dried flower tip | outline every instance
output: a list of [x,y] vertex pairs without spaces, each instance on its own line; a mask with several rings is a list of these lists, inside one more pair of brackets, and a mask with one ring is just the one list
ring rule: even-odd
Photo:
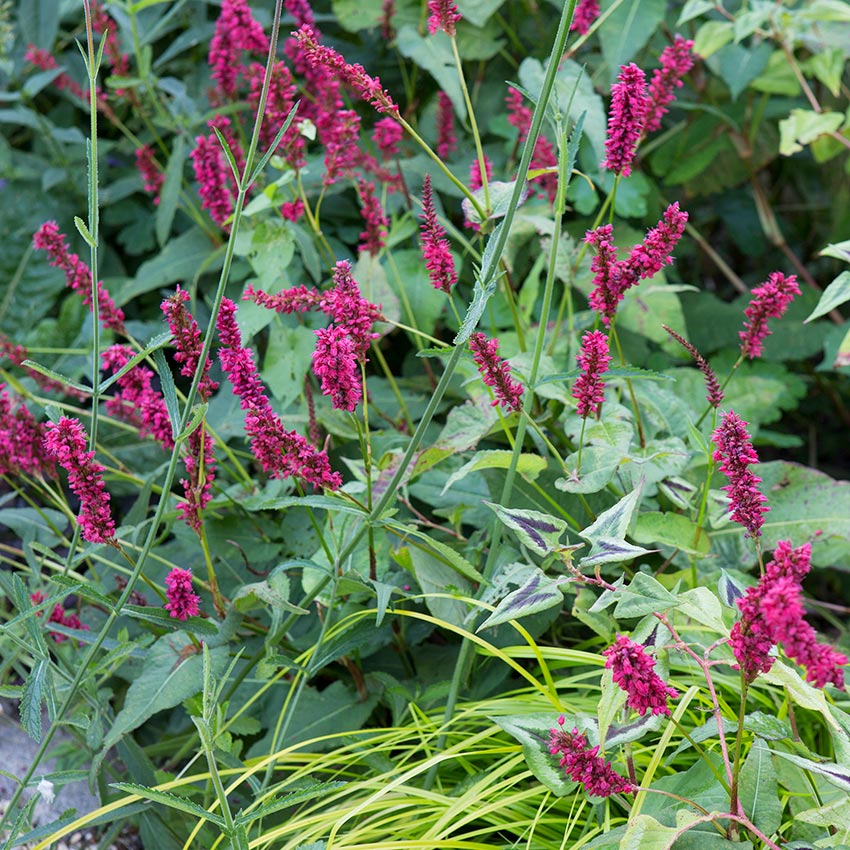
[[629,176],[637,145],[644,127],[648,105],[644,72],[634,63],[621,67],[617,82],[612,86],[612,100],[609,114],[606,147],[607,158],[600,165],[605,168],[625,177]]
[[518,411],[521,407],[521,399],[524,389],[521,384],[510,379],[510,365],[498,356],[499,343],[497,339],[488,340],[482,332],[474,332],[469,339],[469,345],[482,378],[485,384],[493,389],[495,397],[493,406],[499,404],[513,411]]

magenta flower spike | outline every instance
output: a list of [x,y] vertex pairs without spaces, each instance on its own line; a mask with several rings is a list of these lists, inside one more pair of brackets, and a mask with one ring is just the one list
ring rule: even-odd
[[800,295],[800,289],[795,275],[785,276],[779,272],[771,273],[766,282],[752,290],[753,297],[745,312],[746,320],[744,329],[739,334],[742,354],[752,359],[762,354],[764,339],[771,333],[768,327],[768,319],[773,318],[779,319],[785,312],[795,296]]
[[142,179],[144,190],[154,196],[154,204],[159,205],[159,194],[165,179],[164,173],[155,165],[153,148],[148,145],[144,145],[135,151],[135,160],[137,169]]
[[[479,160],[477,158],[472,161],[470,165],[469,187],[473,192],[483,187],[483,183]],[[492,163],[489,158],[485,154],[484,159],[485,171],[488,182],[492,179]]]
[[582,351],[576,356],[582,371],[575,383],[571,395],[577,399],[577,411],[580,416],[597,415],[604,400],[604,383],[600,377],[606,370],[611,359],[606,335],[601,330],[585,333],[582,339]]
[[600,7],[599,0],[579,0],[574,11],[573,18],[570,25],[570,30],[578,32],[581,35],[586,35],[595,20],[599,17],[600,11]]
[[616,772],[611,765],[598,755],[599,745],[589,749],[586,736],[575,728],[569,733],[562,728],[565,721],[562,715],[558,720],[559,727],[550,729],[549,751],[553,755],[561,755],[560,764],[571,779],[582,784],[591,796],[606,797],[616,793],[632,793],[635,789],[631,782]]
[[755,538],[760,536],[764,519],[763,514],[769,511],[766,497],[759,491],[757,486],[762,480],[749,469],[750,465],[758,463],[758,456],[754,449],[746,428],[747,423],[738,417],[732,410],[725,414],[721,423],[711,436],[716,448],[712,458],[720,464],[719,469],[729,478],[729,484],[722,488],[729,494],[731,519],[745,527],[748,536]]
[[332,325],[326,328],[314,331],[318,340],[312,356],[314,373],[320,378],[323,394],[331,397],[334,408],[350,411],[354,410],[362,397],[362,384],[355,340],[351,337],[346,328]]
[[165,578],[167,603],[164,607],[169,612],[171,617],[183,621],[189,617],[196,616],[200,613],[200,597],[192,591],[192,574],[191,569],[173,568]]
[[364,230],[359,234],[360,241],[358,248],[358,252],[366,252],[373,256],[377,256],[385,245],[388,231],[389,222],[383,210],[379,199],[376,194],[374,182],[359,178],[358,183],[359,192],[361,203],[361,213],[364,224]]
[[630,253],[627,262],[640,279],[648,279],[673,262],[672,253],[684,232],[688,219],[688,213],[680,209],[677,201],[668,206],[657,225],[648,231],[643,241],[634,247]]
[[[64,273],[68,286],[82,297],[84,305],[91,308],[92,302],[91,270],[76,254],[71,252],[55,221],[46,221],[34,234],[33,245],[36,249],[46,251],[50,259],[50,265],[61,269]],[[126,335],[123,311],[117,307],[102,283],[98,282],[97,293],[100,323],[119,334]]]
[[381,155],[384,160],[389,160],[399,154],[399,145],[404,133],[403,128],[393,118],[388,117],[377,120],[373,128],[373,134],[372,138]]
[[679,692],[668,686],[654,671],[656,661],[648,654],[643,646],[632,641],[626,635],[618,635],[616,642],[602,653],[606,658],[605,668],[612,670],[613,681],[628,694],[627,705],[643,716],[648,710],[654,715],[662,714],[669,715],[668,698],[676,698]]
[[694,58],[691,52],[694,42],[676,34],[672,44],[663,49],[660,57],[661,67],[655,70],[649,85],[649,102],[644,130],[648,134],[660,129],[662,116],[667,112],[667,105],[675,99],[675,90],[683,85],[682,79],[693,66]]
[[474,332],[469,339],[469,345],[483,381],[488,386],[493,390],[495,397],[493,406],[499,404],[510,410],[519,411],[522,405],[521,400],[524,389],[520,383],[510,380],[510,365],[498,356],[499,343],[497,339],[488,339],[482,332]]
[[801,582],[810,569],[811,545],[807,543],[795,549],[788,540],[777,543],[772,560],[766,565],[764,574],[756,586],[748,588],[744,596],[736,601],[742,617],[733,625],[730,637],[730,644],[737,662],[747,681],[751,682],[762,672],[770,671],[775,659],[770,653],[774,645],[781,644],[787,656],[806,668],[806,679],[820,689],[830,682],[840,689],[844,689],[844,670],[848,662],[847,657],[827,644],[819,643],[814,628],[804,619]]
[[423,253],[431,284],[448,295],[458,278],[448,241],[445,237],[445,230],[439,223],[434,205],[430,176],[426,174],[423,182],[421,239]]
[[439,29],[451,37],[456,36],[456,24],[462,19],[462,15],[458,11],[456,4],[450,0],[429,0],[428,5],[429,16],[428,23],[429,34],[434,35]]
[[196,178],[199,184],[199,194],[202,200],[202,208],[208,210],[214,222],[226,229],[224,223],[232,214],[234,207],[234,198],[229,184],[230,170],[225,161],[224,154],[215,135],[196,137],[196,148],[190,153]]
[[621,67],[617,82],[612,86],[612,99],[609,113],[606,146],[607,157],[600,165],[620,176],[628,177],[631,172],[631,166],[636,152],[637,144],[644,129],[648,105],[644,72],[634,63]]
[[17,475],[24,474],[41,476],[49,473],[52,465],[47,455],[43,442],[46,434],[45,426],[36,421],[29,409],[23,404],[15,407],[7,392],[5,384],[0,384],[0,475]]
[[253,17],[245,0],[223,0],[220,13],[211,42],[208,60],[212,71],[211,75],[218,85],[221,92],[228,98],[233,98],[236,94],[236,83],[241,66],[241,55],[243,51],[261,54],[268,52],[268,41],[261,26]]
[[439,157],[444,160],[453,152],[457,150],[457,141],[454,124],[454,106],[449,96],[445,92],[439,91],[437,101],[437,140],[436,151]]
[[94,460],[95,451],[88,451],[85,431],[79,420],[62,416],[58,423],[48,422],[44,444],[48,454],[55,458],[68,474],[69,487],[80,500],[80,512],[77,518],[83,538],[90,542],[115,544],[115,527],[110,510],[110,497],[103,480],[104,467]]

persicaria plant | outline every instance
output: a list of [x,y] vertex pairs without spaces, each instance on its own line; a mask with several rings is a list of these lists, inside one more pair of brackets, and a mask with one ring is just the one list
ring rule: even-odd
[[[809,0],[757,4],[588,2],[559,3],[255,0],[0,2],[4,248],[0,258],[1,695],[37,749],[0,807],[0,845],[48,848],[91,829],[103,846],[337,849],[345,847],[850,850],[850,704],[847,694],[850,528],[846,453],[850,242],[842,203],[850,145],[844,4]],[[65,785],[87,778],[99,797],[90,810],[67,814]]]

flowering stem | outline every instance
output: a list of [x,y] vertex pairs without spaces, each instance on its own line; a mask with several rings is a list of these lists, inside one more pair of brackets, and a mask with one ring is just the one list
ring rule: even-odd
[[[744,815],[739,802],[739,776],[742,759],[742,750],[746,701],[749,684],[747,680],[743,668],[740,672],[740,699],[734,755],[732,770],[732,778],[730,794],[730,811],[736,815]],[[732,831],[736,829],[733,824]]]
[[453,34],[450,38],[454,58],[460,84],[467,110],[479,165],[484,201],[485,211],[489,214],[491,208],[486,164],[479,131],[472,103],[469,95],[457,46],[456,38]]

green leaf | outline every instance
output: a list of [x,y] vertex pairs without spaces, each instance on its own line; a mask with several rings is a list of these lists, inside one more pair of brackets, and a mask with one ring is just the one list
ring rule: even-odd
[[34,664],[24,683],[20,707],[20,716],[23,727],[29,736],[36,742],[40,742],[42,734],[42,706],[45,696],[45,688],[49,686],[50,661],[46,658],[41,658]]
[[457,7],[462,16],[464,21],[467,21],[476,27],[482,27],[503,4],[506,0],[457,0]]
[[726,21],[709,21],[702,24],[696,34],[692,51],[694,55],[707,59],[727,44],[732,41],[734,34],[733,23]]
[[80,216],[74,216],[74,223],[77,230],[86,242],[91,248],[97,247],[94,238],[91,234],[87,225]]
[[186,145],[183,135],[177,135],[167,164],[154,218],[157,243],[161,246],[165,245],[169,235],[179,200],[183,177],[183,173],[186,156]]
[[286,792],[282,791],[275,794],[261,806],[250,811],[237,816],[234,820],[236,826],[247,826],[256,820],[266,817],[276,812],[302,802],[326,795],[345,786],[345,781],[327,781],[312,784],[307,787]]
[[412,546],[407,549],[410,560],[411,568],[425,596],[425,603],[434,617],[456,626],[465,626],[469,604],[454,596],[472,596],[472,583],[458,573],[430,552]]
[[839,259],[845,262],[850,262],[850,239],[839,243],[831,243],[825,248],[820,251],[820,255]]
[[[668,827],[663,825],[649,815],[641,814],[634,818],[630,819],[627,830],[619,845],[620,850],[669,850],[674,836],[679,831],[679,827]],[[690,819],[694,819],[696,814],[688,813]]]
[[622,619],[642,617],[654,613],[660,613],[673,607],[677,607],[679,603],[677,596],[671,593],[651,576],[645,573],[637,572],[628,587],[620,588],[616,593],[618,601],[613,613],[613,617]]
[[127,782],[110,783],[110,786],[128,794],[134,795],[163,805],[170,809],[177,810],[212,823],[221,829],[225,829],[225,823],[222,816],[208,811],[197,804],[183,797],[167,792],[160,791],[140,784]]
[[709,553],[710,542],[707,532],[700,532],[699,526],[683,514],[652,512],[646,512],[639,515],[631,536],[636,542],[645,544],[658,543],[672,546],[688,554],[698,555],[703,557]]
[[484,582],[483,576],[470,562],[454,549],[436,538],[431,534],[425,532],[414,526],[388,519],[377,523],[391,530],[403,539],[412,538],[419,541],[437,558],[460,575],[474,582]]
[[[489,450],[476,452],[472,459],[450,475],[443,487],[441,496],[455,483],[461,480],[474,471],[493,468],[506,469],[511,465],[512,452],[507,450]],[[529,481],[534,481],[546,467],[547,463],[541,455],[524,453],[519,456],[516,470]]]
[[478,627],[477,631],[559,606],[563,603],[563,592],[559,586],[567,579],[561,578],[551,579],[540,568],[536,568],[523,586],[507,595],[485,621]]
[[727,629],[722,616],[722,607],[720,601],[711,590],[705,587],[698,587],[683,592],[678,595],[678,604],[677,613],[701,624],[706,626],[718,634],[722,635],[726,633]]
[[26,367],[58,382],[85,394],[91,394],[91,388],[81,384],[60,373],[50,369],[32,360],[26,359],[20,364]]
[[678,27],[687,22],[716,8],[716,4],[711,0],[687,0],[677,20],[676,25]]
[[850,792],[850,769],[847,765],[828,762],[819,762],[811,759],[778,750],[773,752],[778,756],[794,764],[803,769],[824,777],[829,782],[845,792]]
[[473,291],[473,297],[461,326],[453,341],[456,346],[466,343],[478,324],[489,300],[495,291],[499,275],[497,249],[503,240],[502,233],[504,222],[500,222],[491,233],[482,256],[481,268],[476,275]]
[[276,588],[268,581],[259,582],[242,585],[232,599],[235,609],[241,612],[245,612],[268,605],[273,608],[300,615],[306,615],[311,612],[290,602],[288,598],[288,586],[285,594],[281,592],[284,588],[278,580]]
[[840,85],[845,63],[844,51],[838,47],[820,49],[807,59],[804,65],[805,70],[811,73],[828,88],[833,97],[838,97],[840,92]]
[[484,504],[492,510],[504,525],[513,531],[522,543],[541,555],[547,555],[562,548],[559,541],[567,527],[567,523],[564,519],[532,510],[523,510],[515,508],[506,508],[500,505],[485,501]]
[[817,306],[805,320],[805,323],[811,322],[850,300],[850,271],[845,270],[828,285],[821,295]]
[[157,348],[153,353],[153,357],[168,412],[172,431],[172,438],[176,441],[180,431],[180,412],[175,383],[169,366],[161,349]]
[[352,33],[367,29],[372,29],[379,25],[382,18],[383,0],[332,0],[332,11],[337,23],[345,30]]
[[551,713],[543,714],[528,714],[490,718],[497,726],[517,740],[521,744],[524,757],[529,768],[537,779],[556,796],[563,797],[575,789],[575,783],[567,778],[562,768],[558,765],[558,761],[549,751],[550,730],[555,727],[557,718]]
[[728,44],[718,51],[712,59],[712,63],[717,63],[720,75],[729,88],[732,100],[735,101],[748,84],[757,78],[766,67],[773,51],[769,43],[763,42],[759,44],[745,47],[739,44]]
[[158,349],[169,343],[172,338],[171,332],[165,332],[151,338],[142,351],[136,354],[122,367],[116,372],[100,383],[98,388],[101,395],[124,375]]
[[162,608],[155,608],[151,606],[139,606],[126,604],[121,610],[121,614],[138,620],[147,622],[159,628],[167,628],[169,631],[179,629],[198,635],[216,636],[220,630],[212,623],[201,617],[190,617],[183,621],[171,617],[170,613]]
[[[600,29],[599,36],[604,57],[608,66],[611,80],[618,74],[620,66],[628,63],[647,42],[657,30],[664,17],[666,6],[665,0],[632,0],[619,4]],[[609,0],[601,5],[603,13],[614,4]]]
[[31,43],[50,52],[53,48],[61,17],[60,8],[60,0],[29,0],[25,8],[20,6],[17,16],[17,24],[20,30],[22,42],[27,44]]
[[405,25],[399,29],[396,39],[396,46],[402,56],[410,59],[421,68],[429,73],[451,100],[459,120],[465,123],[467,118],[466,106],[459,80],[449,37],[441,31],[427,38],[423,38],[413,26]]
[[778,830],[782,822],[782,804],[778,798],[779,791],[776,772],[771,753],[764,741],[757,736],[740,770],[739,781],[739,797],[744,810],[756,827],[765,834],[771,835]]
[[[200,691],[203,662],[201,657],[195,654],[185,659],[181,655],[182,651],[193,644],[190,637],[181,631],[161,636],[150,648],[141,672],[130,686],[125,697],[124,706],[117,714],[109,731],[105,737],[101,757],[126,734],[137,728],[155,713],[176,706],[192,695]],[[226,666],[229,650],[223,646],[210,651],[214,674],[219,675]]]
[[789,117],[779,122],[780,134],[780,143],[779,150],[782,155],[789,156],[803,150],[804,146],[809,144],[821,135],[837,131],[844,122],[844,113],[832,112],[817,112],[813,110],[793,109]]

